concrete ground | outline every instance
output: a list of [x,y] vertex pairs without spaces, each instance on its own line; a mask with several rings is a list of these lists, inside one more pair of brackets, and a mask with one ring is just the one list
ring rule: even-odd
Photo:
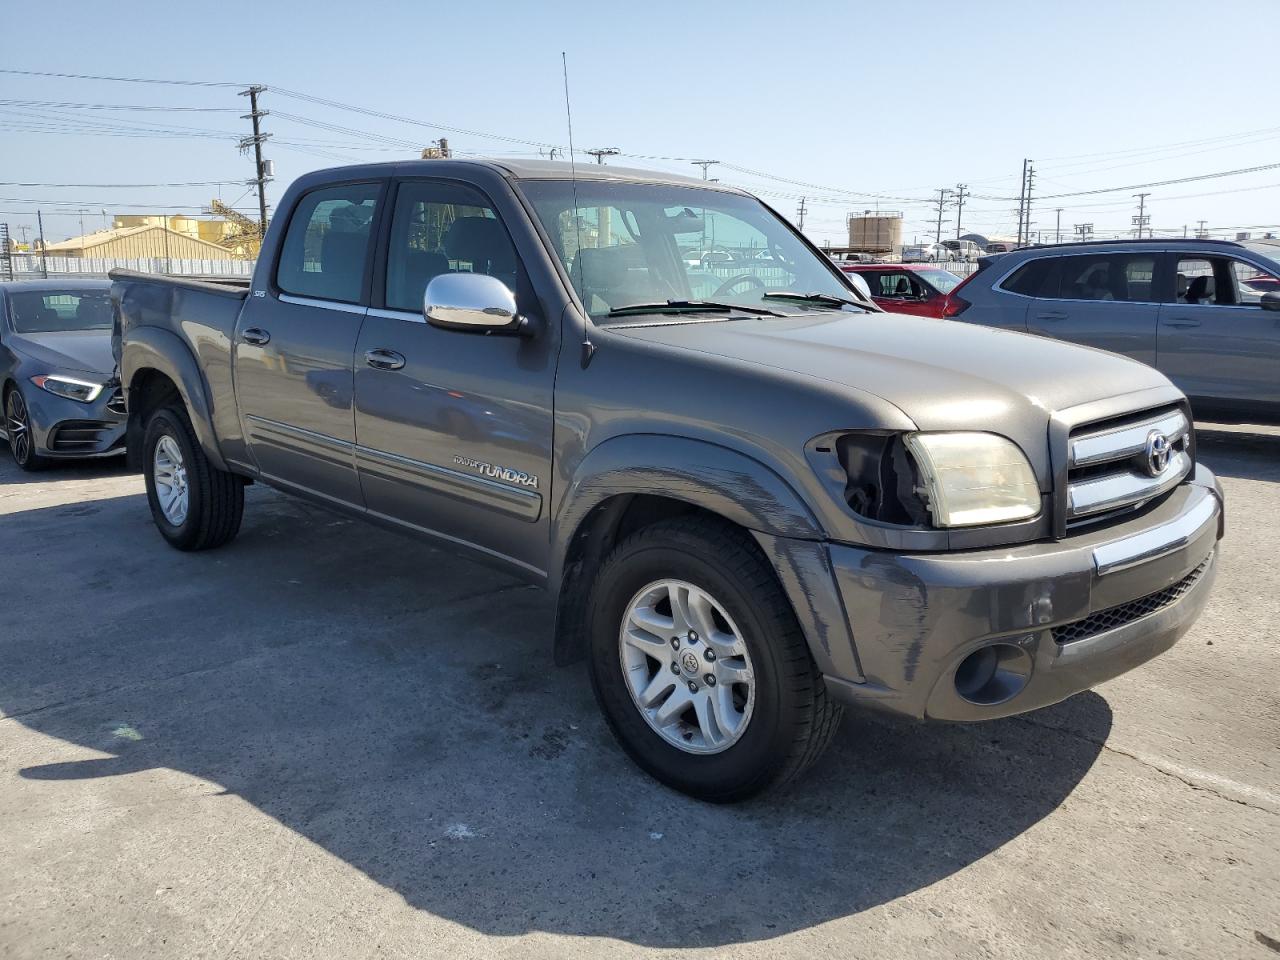
[[852,715],[820,768],[788,792],[731,808],[705,806],[657,786],[623,758],[597,713],[582,671],[551,666],[548,605],[539,593],[481,566],[253,487],[240,539],[221,551],[189,556],[170,550],[151,527],[140,479],[101,463],[30,476],[0,467],[0,956],[154,958],[637,956],[660,952],[740,957],[1280,958],[1280,667],[1274,625],[1280,621],[1280,430],[1203,430],[1201,458],[1220,472],[1229,497],[1228,538],[1215,594],[1201,622],[1174,650],[1135,672],[1039,714],[974,727],[914,725]]

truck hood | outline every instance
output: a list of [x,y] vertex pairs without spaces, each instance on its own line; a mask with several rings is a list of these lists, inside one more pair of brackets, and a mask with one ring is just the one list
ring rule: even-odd
[[17,334],[12,336],[11,345],[14,350],[30,359],[47,365],[52,369],[90,373],[102,376],[110,376],[115,368],[112,354],[110,329],[89,331],[69,331],[33,334]]
[[894,405],[923,430],[982,429],[1009,434],[1002,424],[1030,426],[1029,420],[1038,420],[1041,437],[1049,415],[1072,406],[1154,387],[1170,387],[1166,378],[1150,367],[1115,354],[1026,334],[950,321],[887,313],[865,314],[824,312],[790,317],[632,326],[610,330],[633,338],[716,355],[824,380],[874,395]]

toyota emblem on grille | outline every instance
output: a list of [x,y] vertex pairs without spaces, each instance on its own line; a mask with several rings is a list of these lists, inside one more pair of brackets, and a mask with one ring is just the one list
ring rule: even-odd
[[1159,476],[1166,468],[1169,462],[1172,448],[1169,440],[1166,435],[1157,430],[1153,430],[1148,435],[1145,446],[1146,466],[1148,473],[1153,477]]

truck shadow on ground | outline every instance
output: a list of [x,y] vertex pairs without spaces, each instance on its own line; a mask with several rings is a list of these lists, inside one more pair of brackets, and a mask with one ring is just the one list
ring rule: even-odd
[[[14,723],[105,755],[25,766],[13,786],[34,811],[74,780],[80,790],[136,791],[137,804],[164,787],[153,778],[115,779],[139,771],[171,768],[220,786],[395,892],[416,908],[492,935],[545,931],[674,948],[723,945],[768,939],[868,909],[936,882],[994,852],[1057,809],[1095,762],[1113,721],[1105,699],[1089,692],[1035,716],[972,727],[919,725],[860,716],[847,718],[838,742],[812,774],[788,791],[731,808],[701,804],[662,788],[629,764],[607,733],[581,671],[551,666],[549,606],[542,593],[441,552],[253,487],[242,538],[220,552],[183,556],[162,545],[139,495],[106,501],[89,517],[60,506],[8,515],[0,532],[0,555],[37,536],[47,546],[10,574],[13,630],[0,643],[0,708]],[[113,891],[134,904],[165,879],[133,860],[113,864]],[[145,806],[156,842],[181,843],[192,810],[172,802]],[[56,631],[35,598],[51,590],[62,596]],[[213,864],[190,867],[216,884]]]

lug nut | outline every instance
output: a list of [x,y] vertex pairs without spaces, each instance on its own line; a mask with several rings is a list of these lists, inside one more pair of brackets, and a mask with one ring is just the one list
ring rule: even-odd
[[678,664],[673,662],[670,666],[671,672],[674,674],[679,674],[680,668]]
[[690,642],[697,642],[698,638],[698,634],[694,631],[689,631],[687,635]]
[[680,646],[680,639],[677,637],[673,637],[671,640],[671,645],[673,648],[678,650]]
[[713,661],[716,659],[716,655],[713,649],[708,648],[704,654],[704,658],[709,661]]
[[696,693],[698,689],[698,685],[695,681],[691,680],[688,683],[688,687],[691,693]]
[[704,675],[704,681],[707,686],[712,686],[712,687],[716,685],[716,680],[715,676],[711,674]]

